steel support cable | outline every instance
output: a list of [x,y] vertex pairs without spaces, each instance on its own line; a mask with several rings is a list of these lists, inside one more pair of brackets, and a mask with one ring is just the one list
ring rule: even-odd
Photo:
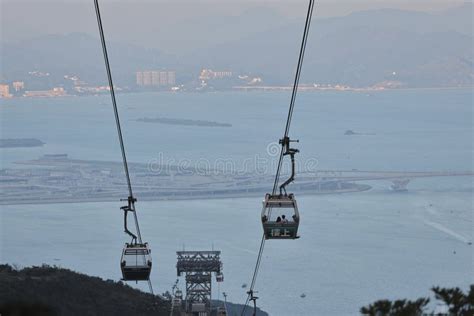
[[123,163],[126,176],[127,180],[128,188],[130,197],[133,197],[132,187],[131,184],[128,167],[124,145],[119,116],[116,101],[113,82],[110,67],[106,45],[102,22],[99,7],[98,0],[94,0],[97,19],[101,41],[104,59],[106,67],[107,74],[110,90],[114,112],[119,141],[121,149]]
[[299,59],[298,60],[297,71],[295,77],[290,105],[285,131],[285,137],[288,136],[292,118],[298,87],[301,73],[302,65],[304,57],[309,30],[311,22],[314,5],[314,0],[310,0],[307,14],[303,37],[300,49]]
[[[140,231],[137,214],[134,203],[135,201],[133,194],[129,171],[124,144],[118,111],[112,77],[106,44],[105,38],[99,6],[98,0],[94,0],[94,2],[97,20],[101,41],[102,48],[106,69],[114,113],[115,120],[121,151],[124,169],[126,177],[129,194],[129,198],[128,198],[134,217],[136,230],[139,243],[142,243],[141,233]],[[153,290],[152,285],[150,280],[148,280],[148,284],[151,292],[153,295]]]
[[[294,107],[298,88],[301,72],[303,62],[305,53],[306,45],[310,27],[314,5],[314,0],[310,0],[309,2],[305,25],[300,50],[296,72],[293,87],[287,119],[284,135],[284,138],[288,137],[291,124]],[[274,184],[273,190],[273,194],[275,194],[278,187],[281,169],[283,158],[284,150],[283,146],[282,146]]]
[[[288,136],[291,124],[292,117],[299,83],[303,61],[312,17],[314,6],[314,0],[309,0],[307,15],[303,34],[295,77],[293,87],[285,130],[284,139]],[[265,242],[265,237],[263,234],[260,247],[249,293],[242,311],[241,315],[244,315],[247,307],[252,295],[261,263],[261,258],[263,253]],[[281,169],[284,153],[284,146],[282,145],[273,188],[272,193],[274,195],[276,194],[278,187]]]

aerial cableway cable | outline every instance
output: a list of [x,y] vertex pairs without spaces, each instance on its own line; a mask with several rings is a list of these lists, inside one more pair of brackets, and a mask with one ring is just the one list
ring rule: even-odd
[[[309,2],[303,36],[301,44],[296,72],[294,80],[291,98],[288,113],[283,139],[279,139],[282,146],[277,167],[272,193],[274,196],[277,192],[278,188],[280,188],[280,196],[284,189],[286,194],[285,186],[293,181],[294,171],[294,154],[299,151],[289,148],[289,144],[292,140],[289,139],[289,134],[293,113],[302,67],[311,21],[313,13],[314,4],[314,0],[309,0]],[[251,284],[245,304],[240,316],[244,315],[250,301],[253,301],[254,305],[254,316],[256,313],[256,298],[254,288],[256,283],[257,277],[260,267],[266,239],[264,232],[261,242],[253,275]],[[286,182],[279,186],[280,175],[283,159],[286,154],[290,154],[292,161],[292,176]]]
[[[136,199],[133,194],[125,148],[116,100],[110,65],[107,50],[103,27],[100,12],[98,0],[94,0],[95,9],[99,31],[101,40],[102,48],[111,97],[116,125],[122,157],[123,164],[126,177],[129,194],[127,201],[128,201],[128,206],[122,208],[125,213],[124,220],[125,232],[132,236],[132,242],[143,244],[135,205]],[[134,216],[136,235],[135,235],[128,230],[126,220],[127,212],[132,212]],[[153,295],[153,288],[149,276],[147,279],[150,291]],[[142,252],[144,256],[149,255],[148,248],[146,253]],[[138,256],[138,250],[135,249],[135,252]]]

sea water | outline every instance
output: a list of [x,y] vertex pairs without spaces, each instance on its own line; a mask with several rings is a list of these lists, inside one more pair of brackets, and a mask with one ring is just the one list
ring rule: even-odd
[[[459,286],[465,289],[474,282],[473,259],[473,188],[472,177],[413,179],[405,192],[392,192],[389,181],[365,181],[373,187],[367,192],[327,195],[297,196],[301,215],[300,239],[293,241],[267,241],[255,289],[259,295],[258,305],[272,315],[355,315],[360,307],[378,299],[415,298],[428,295],[431,286]],[[294,145],[302,151],[297,156],[300,171],[313,171],[319,169],[393,171],[473,171],[473,113],[472,90],[407,90],[376,92],[302,92],[297,99],[290,135],[301,141]],[[243,93],[218,92],[214,93],[156,93],[122,94],[117,97],[129,161],[149,164],[154,161],[175,164],[185,161],[192,166],[217,166],[219,161],[229,161],[236,171],[251,171],[261,161],[271,166],[275,158],[267,151],[283,134],[289,99],[288,92]],[[213,294],[216,299],[224,290],[232,302],[244,302],[246,297],[244,284],[250,284],[262,233],[260,219],[262,197],[177,201],[140,202],[137,206],[143,237],[151,244],[154,268],[151,277],[156,292],[169,291],[176,278],[176,250],[221,250],[225,279],[218,292],[214,282]],[[35,205],[2,205],[0,215],[0,262],[26,266],[47,263],[114,280],[120,279],[119,261],[123,244],[129,239],[123,234],[121,202],[84,203]],[[19,168],[14,162],[35,159],[45,154],[66,153],[73,159],[120,161],[120,155],[111,105],[107,96],[1,100],[1,138],[37,138],[47,143],[42,147],[0,149],[2,168]],[[233,124],[228,128],[153,124],[136,121],[143,117],[154,118],[159,117],[213,121]],[[343,135],[349,129],[361,135]],[[130,284],[146,290],[145,284]]]

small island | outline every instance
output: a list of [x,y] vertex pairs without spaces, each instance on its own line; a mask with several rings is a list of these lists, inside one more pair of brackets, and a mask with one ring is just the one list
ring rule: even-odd
[[232,125],[228,123],[221,123],[212,121],[196,120],[186,119],[164,118],[141,118],[136,120],[140,122],[164,124],[173,125],[193,126],[206,127],[232,127]]
[[0,139],[0,148],[12,148],[31,147],[39,147],[44,145],[45,143],[40,140],[32,138],[27,138],[23,139]]

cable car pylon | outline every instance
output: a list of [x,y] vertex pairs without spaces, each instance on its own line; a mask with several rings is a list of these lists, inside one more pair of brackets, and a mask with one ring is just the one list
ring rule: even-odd
[[[286,186],[293,182],[295,177],[295,155],[299,150],[290,147],[291,142],[298,142],[298,140],[290,140],[289,133],[294,107],[299,83],[304,56],[314,7],[314,0],[309,0],[308,8],[306,18],[295,77],[285,129],[284,135],[279,141],[281,148],[273,189],[271,194],[267,193],[263,202],[263,206],[261,218],[264,232],[262,238],[259,251],[256,262],[251,284],[245,304],[241,314],[243,316],[250,301],[252,301],[254,306],[253,316],[256,316],[256,301],[258,297],[254,296],[254,289],[259,269],[261,265],[261,260],[264,249],[266,239],[294,239],[298,238],[297,231],[300,219],[296,201],[293,194],[288,194],[286,190]],[[280,175],[283,158],[289,155],[291,160],[291,174],[289,178],[279,186]],[[292,209],[294,213],[291,221],[283,217],[283,215],[275,220],[271,219],[272,208],[285,208]],[[276,193],[279,189],[279,194]]]
[[[95,9],[100,36],[103,54],[107,75],[114,113],[118,137],[121,150],[123,164],[126,177],[129,195],[126,200],[128,204],[120,208],[124,211],[124,230],[132,239],[130,243],[126,243],[123,250],[120,264],[122,273],[122,279],[126,281],[148,281],[150,291],[153,295],[153,290],[150,278],[152,264],[150,255],[151,251],[148,246],[148,243],[143,243],[141,235],[135,203],[138,200],[134,197],[130,177],[122,133],[117,105],[108,55],[98,0],[94,0]],[[128,229],[127,222],[127,216],[129,212],[133,213],[135,225],[135,234]]]

